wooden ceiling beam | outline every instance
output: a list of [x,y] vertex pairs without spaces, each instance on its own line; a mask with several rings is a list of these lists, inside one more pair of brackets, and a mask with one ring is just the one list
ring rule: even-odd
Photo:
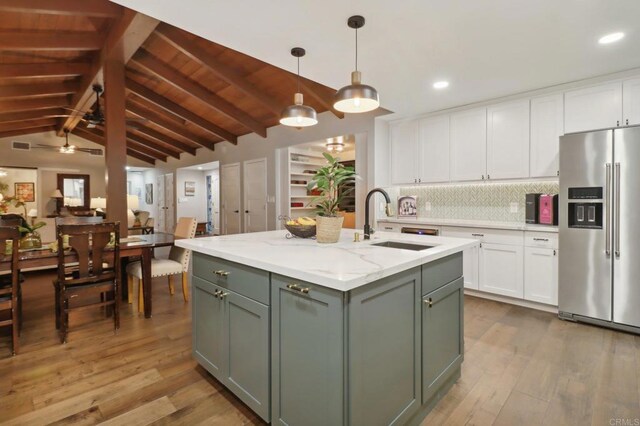
[[35,120],[30,120],[19,122],[8,123],[4,124],[0,123],[0,132],[7,132],[16,130],[27,129],[52,126],[56,124],[56,119],[33,119]]
[[61,83],[47,83],[33,84],[11,85],[4,85],[0,86],[0,98],[35,98],[49,96],[72,94],[78,90],[79,86],[78,82],[63,82]]
[[[71,133],[82,138],[100,145],[105,147],[105,142],[104,137],[97,134],[87,129],[76,127]],[[140,153],[134,150],[127,148],[127,155],[153,165],[155,165],[155,159],[149,156]]]
[[266,94],[252,84],[244,77],[231,67],[221,61],[190,39],[184,31],[165,23],[161,23],[156,29],[155,34],[179,51],[194,61],[205,67],[219,78],[223,80],[248,96],[260,102],[278,116],[287,105],[282,104],[274,98]]
[[205,104],[232,119],[250,130],[263,137],[267,135],[266,127],[248,114],[205,88],[145,51],[139,51],[133,56],[132,60],[151,74],[155,75],[174,87],[198,99]]
[[51,97],[27,99],[5,100],[0,99],[0,111],[9,112],[30,111],[40,109],[48,109],[68,106],[70,100],[68,96],[62,97]]
[[13,78],[27,78],[50,77],[60,77],[82,75],[89,71],[90,67],[90,63],[80,62],[58,62],[54,63],[31,63],[9,64],[0,64],[0,79]]
[[[332,96],[328,96],[324,94],[319,90],[313,87],[314,82],[301,78],[300,81],[300,85],[302,89],[319,103],[326,109],[331,112],[340,119],[344,119],[344,113],[339,111],[335,110],[333,106],[334,101]],[[289,73],[289,75],[297,81],[297,75]]]
[[139,134],[136,134],[130,131],[127,131],[127,139],[163,154],[170,156],[177,159],[180,159],[180,151],[174,150],[176,149],[172,147],[170,148],[164,145],[159,144],[148,138]]
[[137,132],[142,133],[165,144],[179,149],[192,155],[196,155],[196,148],[174,139],[162,133],[148,127],[142,125],[138,125],[133,131]]
[[[85,74],[81,81],[79,89],[72,99],[71,106],[74,110],[83,111],[88,110],[94,101],[93,85],[102,79],[102,71],[105,59],[115,46],[122,40],[124,44],[124,62],[126,63],[158,25],[159,21],[142,14],[137,13],[129,9],[124,9],[123,15],[112,24],[100,52],[96,54],[91,64],[89,72]],[[72,129],[80,122],[83,113],[74,113],[73,115],[59,124],[57,134],[62,137],[65,128]]]
[[31,13],[60,15],[81,16],[104,18],[116,18],[121,16],[123,12],[123,8],[116,4],[108,1],[96,0],[3,0],[0,3],[0,12],[8,12]]
[[[131,149],[144,155],[158,159],[166,162],[167,156],[162,153],[136,141],[130,138],[130,134],[131,133],[127,132],[126,137],[127,148]],[[103,129],[97,127],[90,129],[83,129],[80,127],[76,127],[76,130],[83,130],[90,133],[94,134],[105,140],[105,134]]]
[[237,136],[213,123],[212,123],[162,96],[129,78],[126,81],[126,86],[128,90],[147,101],[163,109],[168,112],[189,122],[212,134],[230,142],[235,145],[237,142]]
[[45,117],[47,116],[56,115],[60,115],[65,114],[65,110],[57,108],[59,109],[48,109],[28,111],[14,112],[6,112],[0,113],[0,123],[16,122],[37,119],[52,118],[56,117]]
[[46,132],[55,130],[55,126],[42,126],[44,127],[29,128],[10,131],[0,132],[0,138],[6,138],[10,137],[21,136],[31,134]]
[[95,32],[76,32],[72,33],[56,32],[40,32],[0,31],[0,50],[5,51],[63,51],[67,50],[76,51],[85,51],[100,50],[103,43],[103,38],[102,34]]
[[135,103],[129,100],[126,105],[127,111],[139,116],[147,119],[157,125],[179,136],[182,136],[202,146],[211,150],[215,150],[215,143],[209,140],[200,137],[194,134],[187,129],[186,126],[178,124],[153,111],[146,109]]

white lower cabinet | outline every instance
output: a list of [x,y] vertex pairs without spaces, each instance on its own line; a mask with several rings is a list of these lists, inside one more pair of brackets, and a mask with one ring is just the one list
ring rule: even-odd
[[480,275],[479,290],[521,299],[525,296],[523,290],[524,285],[523,246],[486,243],[482,243],[479,252],[480,265],[479,266]]
[[558,262],[557,249],[547,248],[525,247],[525,257],[524,294],[524,298],[528,300],[551,305],[557,305],[558,291]]
[[467,288],[477,290],[479,289],[479,246],[474,246],[463,251],[463,267],[464,287]]

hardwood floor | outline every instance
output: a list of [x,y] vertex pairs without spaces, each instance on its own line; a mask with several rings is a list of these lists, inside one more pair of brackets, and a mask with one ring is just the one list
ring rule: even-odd
[[[165,279],[154,281],[154,317],[148,320],[137,314],[134,305],[123,304],[121,330],[114,336],[111,321],[97,311],[72,317],[68,344],[60,345],[54,326],[52,272],[30,274],[24,288],[24,323],[19,356],[10,357],[10,340],[6,330],[0,330],[0,423],[21,425],[70,424],[94,424],[103,422],[116,425],[179,424],[241,425],[262,423],[256,416],[191,359],[190,306],[179,296],[169,297]],[[640,337],[590,326],[560,321],[554,315],[467,296],[465,303],[465,358],[462,377],[426,419],[422,425],[620,425],[640,419]]]

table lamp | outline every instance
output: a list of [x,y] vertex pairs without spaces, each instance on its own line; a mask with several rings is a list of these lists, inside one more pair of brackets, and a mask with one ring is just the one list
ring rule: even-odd
[[34,225],[35,223],[35,219],[38,215],[38,214],[36,209],[30,209],[27,214],[27,216],[31,218],[31,224]]

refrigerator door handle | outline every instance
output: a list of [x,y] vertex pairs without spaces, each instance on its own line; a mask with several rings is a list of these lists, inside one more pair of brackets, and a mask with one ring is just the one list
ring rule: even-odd
[[615,253],[616,257],[620,257],[620,193],[620,178],[621,174],[620,167],[621,167],[618,161],[615,165],[615,207],[614,205],[615,213],[615,221],[614,225],[615,239]]
[[611,167],[612,167],[611,163],[606,163],[606,174],[605,215],[605,254],[610,257],[611,251],[611,204],[610,200],[611,196]]

